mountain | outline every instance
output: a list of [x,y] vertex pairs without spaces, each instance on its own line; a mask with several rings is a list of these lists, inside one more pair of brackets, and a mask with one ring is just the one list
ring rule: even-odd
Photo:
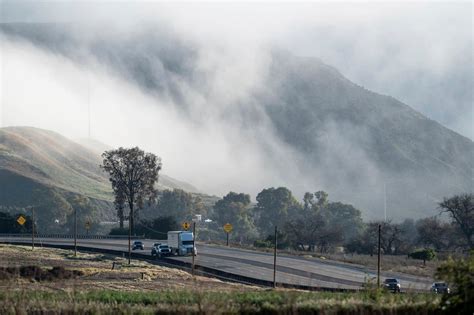
[[[71,206],[78,197],[87,197],[93,207],[98,208],[94,215],[100,220],[114,220],[115,216],[113,202],[113,197],[109,181],[105,173],[98,168],[101,163],[100,152],[86,147],[68,139],[57,133],[51,131],[29,127],[7,127],[0,129],[0,184],[2,188],[0,192],[0,208],[4,210],[20,210],[28,206],[36,206],[49,213],[55,207],[63,206],[65,214],[55,213],[63,217],[71,212]],[[179,188],[193,192],[198,191],[192,186],[164,175],[160,175],[158,189],[165,189]],[[109,148],[95,140],[96,147]]]
[[366,209],[372,209],[373,217],[383,209],[383,186],[386,191],[388,206],[392,211],[391,217],[430,215],[436,213],[437,202],[450,194],[473,191],[474,143],[469,139],[428,118],[392,97],[372,92],[350,81],[335,69],[314,58],[300,58],[287,53],[273,53],[272,61],[264,84],[271,93],[262,93],[255,95],[256,100],[263,106],[280,138],[304,157],[302,164],[305,169],[313,170],[330,191]]
[[[442,198],[453,194],[473,191],[474,143],[469,139],[441,125],[392,97],[370,91],[345,78],[339,71],[316,58],[300,57],[275,49],[261,49],[265,65],[258,73],[257,83],[249,89],[246,83],[248,68],[234,68],[231,58],[223,58],[204,66],[199,62],[208,59],[208,51],[197,44],[165,29],[149,28],[140,29],[127,36],[109,29],[110,34],[87,37],[80,35],[91,30],[80,25],[36,24],[1,24],[0,30],[12,40],[26,41],[45,51],[56,54],[85,66],[91,59],[150,95],[163,95],[190,123],[198,128],[205,113],[210,112],[226,125],[241,131],[242,139],[236,146],[243,146],[247,140],[257,145],[264,168],[256,177],[271,173],[277,185],[286,185],[301,196],[306,191],[327,190],[330,199],[350,203],[362,209],[366,218],[381,219],[386,208],[388,218],[400,219],[408,217],[416,218],[436,214],[437,204]],[[233,79],[232,75],[242,79],[233,81],[231,86],[224,85],[218,73],[232,73],[223,79]],[[204,101],[212,110],[193,103],[196,98]],[[233,96],[219,98],[220,94]]]

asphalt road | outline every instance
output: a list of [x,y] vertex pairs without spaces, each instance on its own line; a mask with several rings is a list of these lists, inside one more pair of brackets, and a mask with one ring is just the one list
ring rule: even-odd
[[[279,255],[277,259],[277,265],[276,282],[281,283],[318,287],[352,289],[360,289],[367,279],[376,278],[376,270],[370,270],[363,266],[348,264],[342,262],[285,255]],[[195,258],[195,264],[238,275],[269,281],[273,281],[273,254],[214,245],[198,244],[197,249],[198,254]],[[382,272],[382,279],[389,277],[399,278],[403,290],[428,290],[434,280],[428,278],[399,273]],[[78,246],[125,251],[128,251],[128,241],[124,239],[78,239]],[[35,241],[37,247],[43,244],[68,245],[73,245],[73,239],[62,239],[40,238]],[[146,249],[134,251],[142,254],[151,255],[151,245],[159,240],[143,240]],[[31,238],[0,238],[0,241],[31,243]],[[187,262],[191,262],[191,256],[171,257],[171,259]]]

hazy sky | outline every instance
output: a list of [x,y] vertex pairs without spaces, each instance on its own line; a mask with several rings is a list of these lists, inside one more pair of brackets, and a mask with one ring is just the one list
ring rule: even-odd
[[[297,154],[280,142],[265,121],[251,130],[241,130],[239,123],[231,124],[219,118],[226,111],[222,109],[244,98],[253,87],[260,86],[261,73],[268,62],[265,48],[272,47],[285,50],[295,55],[315,57],[334,67],[355,83],[373,91],[395,97],[429,117],[467,137],[474,139],[472,96],[473,78],[472,41],[472,2],[378,2],[252,3],[163,3],[128,1],[70,1],[32,2],[0,0],[2,22],[35,22],[81,24],[81,29],[74,35],[79,53],[85,44],[105,42],[121,49],[119,42],[136,43],[129,38],[141,38],[145,45],[148,37],[141,37],[144,25],[155,33],[165,29],[183,45],[199,51],[194,73],[207,73],[209,86],[192,86],[176,77],[166,77],[182,90],[195,121],[186,120],[167,96],[145,93],[132,78],[116,75],[122,69],[110,69],[93,58],[83,63],[26,41],[14,41],[1,37],[1,59],[0,94],[3,125],[30,125],[54,130],[72,138],[87,138],[87,102],[92,106],[92,136],[112,146],[137,145],[160,155],[163,159],[165,173],[189,182],[206,192],[223,194],[231,190],[255,193],[267,186],[287,186],[300,192],[321,188],[316,175],[308,177],[297,169],[289,170],[285,176],[272,171],[299,164]],[[269,161],[255,137],[256,133],[265,134],[275,161]],[[157,57],[140,52],[141,47],[135,47],[139,58]],[[158,63],[151,62],[158,77],[163,72]],[[376,186],[381,182],[373,175]]]
[[271,44],[302,56],[314,56],[335,67],[354,82],[374,91],[396,97],[431,118],[472,139],[474,131],[472,103],[473,70],[472,53],[473,32],[472,17],[473,10],[471,1],[463,2],[448,1],[444,2],[367,2],[353,1],[349,2],[277,3],[268,2],[254,3],[202,3],[198,1],[175,4],[170,2],[160,3],[133,1],[52,1],[46,2],[8,1],[2,0],[1,17],[4,22],[18,21],[29,22],[71,22],[112,21],[126,27],[132,27],[140,22],[158,20],[167,24],[174,30],[208,42],[230,42],[241,45]]

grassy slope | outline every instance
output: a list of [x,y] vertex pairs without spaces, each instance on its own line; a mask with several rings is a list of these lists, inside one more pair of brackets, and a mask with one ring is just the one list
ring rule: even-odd
[[[35,200],[34,191],[41,192],[53,189],[63,196],[81,195],[89,197],[105,212],[101,217],[106,217],[110,215],[110,211],[113,207],[110,203],[113,199],[109,181],[105,174],[98,168],[102,161],[100,153],[111,148],[98,142],[94,142],[92,147],[87,141],[84,146],[51,131],[29,127],[8,127],[0,129],[0,182],[3,188],[0,194],[0,207],[14,207],[19,208],[35,204],[43,204],[45,200]],[[167,189],[180,188],[192,192],[197,192],[196,188],[189,184],[161,174],[158,185],[159,189]]]
[[[125,259],[97,254],[79,253],[77,258],[73,257],[71,251],[55,249],[38,249],[33,252],[27,247],[18,246],[0,245],[0,266],[13,266],[36,265],[43,267],[62,266],[70,269],[82,271],[84,275],[72,280],[59,280],[40,282],[18,279],[0,280],[0,314],[18,314],[40,312],[51,314],[75,313],[80,314],[153,314],[158,313],[181,314],[197,313],[202,314],[237,314],[242,313],[289,314],[368,314],[372,313],[411,314],[431,314],[438,311],[440,297],[428,294],[394,294],[373,290],[355,293],[308,292],[292,290],[267,290],[251,286],[221,282],[217,280],[203,277],[194,278],[187,272],[166,268],[143,262],[134,262],[129,268],[125,263]],[[110,268],[112,261],[124,263],[124,267],[115,271]],[[140,276],[143,271],[145,278]]]

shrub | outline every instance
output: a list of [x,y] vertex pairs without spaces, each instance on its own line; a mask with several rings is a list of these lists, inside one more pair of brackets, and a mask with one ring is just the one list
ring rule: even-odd
[[429,261],[435,258],[436,256],[436,254],[434,250],[430,248],[428,248],[426,249],[418,250],[413,252],[409,254],[409,257],[416,259],[423,260],[423,261],[425,265],[427,260]]
[[451,286],[451,294],[444,295],[441,304],[443,310],[450,314],[472,314],[472,307],[474,304],[474,254],[472,251],[470,255],[467,259],[454,260],[451,258],[437,269],[436,277],[445,281]]

